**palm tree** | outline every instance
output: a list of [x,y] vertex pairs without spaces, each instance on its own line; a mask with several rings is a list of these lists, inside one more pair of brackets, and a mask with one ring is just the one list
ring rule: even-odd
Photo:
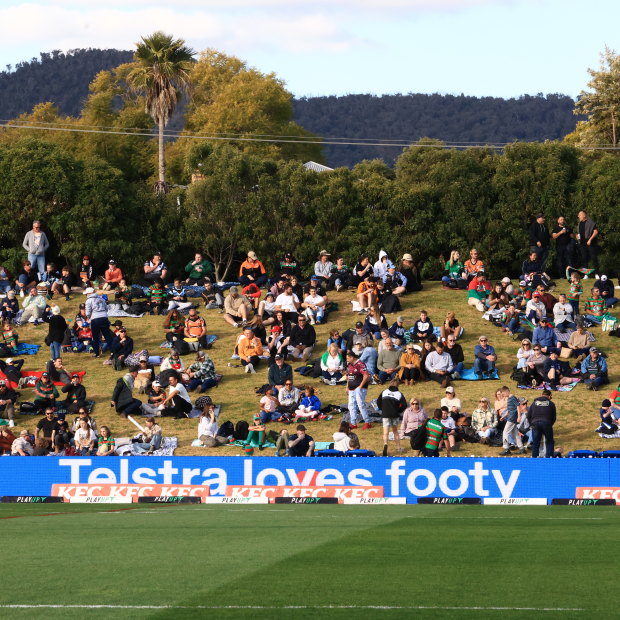
[[165,178],[166,168],[164,146],[164,129],[176,106],[182,90],[187,90],[189,85],[189,74],[192,66],[194,51],[181,39],[175,39],[159,30],[148,37],[143,37],[134,54],[134,67],[127,76],[128,82],[133,90],[145,96],[145,110],[159,127],[159,163],[158,167],[159,177],[155,187],[156,193],[165,193],[167,189]]

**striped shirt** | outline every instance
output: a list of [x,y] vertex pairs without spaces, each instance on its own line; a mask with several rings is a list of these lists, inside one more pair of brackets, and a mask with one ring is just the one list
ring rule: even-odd
[[441,421],[434,418],[428,420],[426,425],[427,437],[427,441],[424,447],[428,450],[438,450],[439,444],[442,439],[447,438],[446,430]]

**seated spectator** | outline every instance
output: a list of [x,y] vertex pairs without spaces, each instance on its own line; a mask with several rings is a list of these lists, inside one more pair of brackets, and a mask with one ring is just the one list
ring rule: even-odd
[[270,365],[268,375],[268,381],[271,386],[279,390],[284,386],[287,381],[292,384],[293,374],[292,367],[284,361],[282,354],[276,354],[274,358],[274,363]]
[[330,333],[327,343],[328,350],[331,344],[335,344],[342,356],[346,353],[346,343],[344,337],[340,333],[338,329],[331,329],[329,335]]
[[541,276],[544,271],[544,267],[538,256],[537,251],[531,251],[522,264],[521,279],[536,285],[541,282]]
[[133,454],[137,455],[144,454],[151,454],[160,448],[163,440],[161,427],[156,423],[154,417],[150,417],[145,420],[145,426],[139,441],[131,444]]
[[294,414],[296,418],[315,419],[320,413],[321,404],[319,398],[315,395],[313,387],[307,385],[304,389],[304,394],[302,397],[298,407],[295,411]]
[[327,250],[322,250],[319,254],[319,260],[315,263],[314,268],[314,275],[318,277],[322,282],[324,286],[327,286],[329,282],[331,276],[333,264],[330,259],[331,255]]
[[173,285],[167,292],[168,298],[168,304],[167,313],[174,309],[181,311],[191,308],[193,304],[188,301],[187,290],[185,286],[184,287],[180,278],[175,278]]
[[407,278],[399,271],[398,271],[393,263],[389,263],[386,274],[383,278],[383,282],[388,290],[389,289],[393,295],[398,296],[406,294]]
[[460,258],[460,252],[456,250],[451,251],[449,260],[445,263],[445,272],[442,278],[443,286],[449,286],[453,288],[465,288],[466,286],[465,271],[464,266]]
[[71,288],[76,285],[76,277],[73,275],[69,266],[63,266],[59,278],[52,284],[51,289],[52,294],[57,295],[64,295],[66,301],[70,301]]
[[315,286],[311,286],[309,290],[309,294],[305,297],[301,307],[304,308],[304,313],[309,320],[310,325],[320,324],[324,321],[326,301],[325,298],[318,294]]
[[320,363],[321,363],[322,377],[325,384],[334,385],[344,377],[345,367],[344,359],[339,349],[337,344],[333,343],[328,347],[328,351],[322,355]]
[[613,281],[606,275],[601,275],[599,279],[594,282],[594,287],[599,289],[600,295],[604,299],[606,307],[610,308],[614,307],[618,300],[615,295],[615,291]]
[[399,372],[399,379],[408,386],[414,386],[415,382],[420,380],[421,376],[421,359],[412,342],[406,345],[405,351],[401,354],[399,362],[400,369]]
[[605,434],[612,435],[619,431],[620,409],[612,405],[611,401],[608,399],[604,399],[599,410],[601,421],[601,423],[595,432]]
[[607,307],[605,301],[601,296],[598,288],[595,287],[591,289],[591,296],[586,300],[584,308],[584,318],[596,324],[600,324],[602,322],[602,318],[607,312]]
[[295,294],[300,301],[304,297],[304,293],[303,289],[296,276],[290,276],[289,282],[292,287],[294,296]]
[[479,340],[479,344],[475,346],[474,351],[475,358],[474,361],[474,370],[477,378],[482,379],[491,378],[495,371],[495,365],[497,357],[494,347],[489,344],[486,336],[480,336]]
[[494,286],[487,299],[487,304],[488,308],[493,311],[501,309],[508,305],[510,300],[508,295],[505,292],[503,286],[501,282],[496,282]]
[[164,286],[163,280],[161,278],[157,278],[149,288],[147,293],[149,312],[150,315],[160,315],[164,313],[164,309],[168,294]]
[[445,430],[446,435],[446,439],[444,439],[444,443],[447,442],[446,449],[451,450],[455,448],[456,442],[456,424],[454,418],[450,414],[447,407],[441,407],[442,415],[440,420]]
[[263,353],[262,343],[259,338],[257,338],[252,328],[246,326],[238,344],[238,354],[242,364],[245,368],[245,373],[255,373],[260,363],[260,357]]
[[452,360],[453,366],[453,370],[451,374],[451,379],[460,379],[464,368],[464,353],[461,345],[456,342],[456,337],[453,333],[447,336],[446,341],[445,352],[449,354]]
[[423,290],[422,281],[418,270],[413,261],[413,256],[409,253],[405,253],[402,258],[401,261],[400,273],[406,278],[406,289],[407,293]]
[[564,385],[572,383],[572,379],[570,375],[570,369],[559,360],[557,350],[552,350],[549,355],[543,367],[543,373],[545,381],[549,384],[552,390],[556,390],[559,385]]
[[21,297],[25,296],[25,290],[29,290],[36,287],[36,286],[39,281],[39,276],[29,260],[24,260],[22,263],[22,269],[18,275],[16,282],[16,290],[18,290]]
[[5,298],[1,300],[1,317],[3,321],[7,320],[12,322],[14,320],[19,310],[19,303],[16,298],[16,294],[14,290],[9,290]]
[[480,437],[480,443],[485,444],[490,444],[490,439],[496,434],[498,422],[497,416],[494,410],[490,406],[489,398],[482,397],[477,408],[472,412],[472,426],[477,435]]
[[521,345],[516,354],[518,362],[517,363],[517,369],[524,368],[528,363],[534,354],[531,341],[527,338],[522,340]]
[[132,338],[128,336],[126,328],[121,327],[112,342],[111,350],[113,362],[113,366],[115,370],[122,370],[125,365],[125,362],[128,356],[133,352],[134,342]]
[[292,321],[296,321],[301,305],[299,298],[293,291],[293,287],[290,282],[285,284],[284,288],[284,292],[279,295],[275,300],[275,310],[283,312],[286,319]]
[[422,426],[428,417],[424,408],[420,400],[415,397],[412,397],[409,402],[409,407],[403,412],[403,416],[399,431],[399,435],[401,439],[415,431]]
[[440,405],[443,409],[445,406],[450,414],[455,414],[460,413],[462,406],[461,400],[457,397],[454,388],[451,386],[447,386],[445,396],[441,400]]
[[523,379],[523,385],[531,385],[534,387],[540,386],[544,380],[544,365],[547,358],[541,350],[540,345],[535,345],[533,348],[533,353],[529,358],[526,364],[523,368],[524,372]]
[[557,336],[554,329],[549,325],[546,317],[541,317],[536,328],[534,329],[533,334],[532,341],[534,345],[539,345],[544,354],[548,355],[552,352],[560,353],[559,352]]
[[430,352],[427,356],[425,362],[425,366],[429,379],[436,381],[441,384],[444,389],[450,385],[450,376],[454,368],[451,357],[444,349],[444,345],[441,341],[435,342],[435,351]]
[[342,421],[337,432],[333,433],[334,447],[333,449],[343,452],[354,449],[359,449],[359,439],[357,435],[351,431],[349,423],[345,421]]
[[168,269],[161,257],[161,253],[155,252],[152,259],[145,261],[143,268],[144,273],[143,278],[139,283],[143,286],[150,287],[158,280],[165,281]]
[[581,373],[583,380],[586,385],[588,390],[592,390],[597,391],[600,385],[609,384],[607,362],[596,347],[591,347],[588,354],[581,364]]
[[33,446],[30,439],[30,435],[28,430],[22,429],[20,432],[19,437],[14,440],[11,446],[11,455],[16,456],[33,456]]
[[210,282],[213,276],[213,266],[209,261],[204,258],[202,253],[198,251],[195,254],[194,259],[185,266],[185,272],[188,278],[184,281],[189,285],[202,286],[208,281]]
[[445,341],[447,341],[448,336],[452,334],[456,340],[461,336],[462,332],[462,327],[460,327],[460,324],[453,311],[448,311],[445,319],[442,324],[440,328],[440,332],[441,338]]
[[545,307],[546,314],[548,318],[553,317],[553,311],[554,307],[558,300],[549,292],[546,286],[540,284],[536,286],[536,290],[539,294],[539,300]]
[[371,263],[367,254],[363,254],[353,269],[350,281],[350,286],[358,287],[360,283],[368,278],[368,277],[373,275],[373,268]]
[[465,279],[469,282],[477,277],[480,272],[484,273],[485,267],[484,263],[479,257],[478,251],[475,248],[470,251],[470,258],[464,263],[464,267]]
[[81,406],[77,411],[77,415],[74,419],[72,423],[71,430],[72,433],[76,432],[79,427],[82,420],[86,421],[88,427],[97,433],[98,428],[96,420],[90,415],[85,407]]
[[385,345],[378,354],[377,365],[379,372],[379,382],[382,384],[395,378],[400,370],[400,359],[401,355],[400,351],[395,348],[390,338],[385,339]]
[[289,282],[289,278],[285,274],[281,274],[276,280],[269,290],[275,301],[277,297],[285,292],[285,287]]
[[382,328],[388,330],[387,322],[384,315],[380,311],[377,305],[370,307],[364,323],[364,328],[366,332],[372,335],[374,339],[379,340],[380,338],[380,331]]
[[153,416],[157,416],[161,415],[161,409],[163,409],[163,404],[166,398],[166,394],[159,381],[155,380],[151,384],[148,394],[148,402],[143,404],[142,403],[142,408],[147,415]]
[[315,443],[313,438],[306,433],[306,428],[302,423],[296,426],[297,433],[292,435],[288,439],[288,455],[293,457],[306,456],[314,456],[314,447]]
[[468,288],[468,305],[473,306],[480,312],[484,312],[486,308],[485,304],[487,296],[489,295],[491,288],[490,282],[486,278],[484,270],[479,270],[470,280]]
[[267,326],[275,322],[274,314],[275,312],[275,298],[272,292],[268,292],[263,300],[262,299],[259,303],[257,312],[257,316],[261,318],[263,325]]
[[40,379],[35,383],[34,392],[34,403],[38,411],[48,408],[54,408],[56,405],[56,400],[59,396],[56,386],[52,383],[48,372],[43,372]]
[[195,308],[191,308],[189,311],[184,323],[184,339],[196,339],[200,346],[204,348],[209,348],[206,323]]
[[111,399],[111,406],[115,408],[116,412],[120,415],[126,418],[130,415],[140,415],[142,404],[140,400],[133,398],[132,394],[134,386],[134,381],[138,374],[138,367],[131,367],[128,373],[117,380]]
[[53,448],[55,444],[56,432],[57,434],[59,421],[54,412],[53,407],[46,407],[44,417],[38,421],[36,429],[36,438],[43,438],[48,448]]
[[377,352],[380,353],[385,346],[385,344],[388,339],[392,340],[392,345],[393,343],[395,349],[402,353],[403,348],[396,345],[394,341],[390,336],[389,330],[383,327],[380,331],[380,338],[378,342]]
[[84,255],[81,264],[77,267],[77,272],[79,279],[79,285],[84,289],[92,287],[93,285],[92,283],[95,278],[94,268],[88,255]]
[[346,350],[352,350],[356,344],[361,344],[362,348],[369,346],[372,347],[373,341],[372,335],[365,330],[364,325],[361,321],[357,321],[355,325],[354,331],[349,330],[346,340]]
[[282,329],[280,325],[274,323],[271,326],[271,331],[267,339],[267,349],[269,353],[269,365],[273,364],[276,355],[285,356],[287,352],[287,349],[285,345],[285,339],[282,334]]
[[8,291],[13,289],[12,276],[10,272],[4,265],[0,264],[0,293],[4,294]]
[[47,291],[47,295],[50,299],[53,294],[53,286],[60,281],[60,273],[57,269],[55,263],[51,262],[46,264],[45,271],[41,274],[39,279],[41,284],[45,284]]
[[6,378],[10,381],[19,384],[22,374],[21,369],[24,363],[23,359],[6,358],[6,360],[0,359],[0,371],[5,374]]
[[527,319],[534,324],[538,324],[541,320],[547,316],[545,305],[540,300],[540,293],[537,291],[533,293],[532,299],[527,302],[525,312]]
[[377,289],[377,278],[372,275],[368,275],[363,281],[361,281],[357,287],[356,294],[357,300],[361,307],[361,312],[368,312],[370,308],[374,307],[378,304]]
[[176,419],[188,418],[188,415],[192,408],[191,400],[184,385],[179,380],[176,376],[172,375],[167,379],[169,383],[167,397],[163,402],[164,407],[161,411],[162,416],[174,417]]
[[375,263],[373,267],[373,271],[374,275],[377,279],[382,280],[387,273],[388,267],[391,262],[387,254],[383,249],[379,253],[379,258]]
[[4,380],[0,380],[0,418],[8,421],[8,427],[14,427],[15,404],[17,400],[18,396],[17,392],[11,388],[9,388]]
[[504,292],[511,298],[514,296],[515,292],[515,287],[514,287],[510,278],[506,276],[506,277],[502,278],[501,283],[504,289]]
[[293,385],[292,379],[286,379],[283,386],[279,388],[275,387],[272,389],[277,390],[277,396],[279,403],[279,408],[282,413],[287,415],[292,414],[298,407],[302,397],[301,391]]
[[177,339],[183,339],[185,332],[185,318],[179,313],[178,309],[175,308],[169,311],[163,324],[166,340],[169,342],[173,342]]
[[224,308],[224,298],[220,292],[214,286],[210,281],[206,281],[204,285],[204,290],[201,294],[201,298],[202,298],[205,304],[205,309],[220,309],[220,310]]
[[583,356],[585,358],[590,351],[590,341],[588,333],[587,333],[584,325],[580,323],[577,326],[575,331],[569,336],[568,346],[572,351],[572,356],[577,357]]
[[265,391],[264,395],[261,397],[259,402],[260,410],[259,414],[261,424],[265,424],[271,421],[278,421],[282,418],[282,414],[279,410],[280,403],[275,393],[274,388],[268,387]]
[[119,283],[123,280],[123,274],[120,268],[116,264],[115,260],[112,259],[108,261],[108,267],[104,274],[102,278],[103,282],[100,288],[103,290],[112,290],[118,287]]
[[432,322],[429,318],[426,310],[420,310],[420,317],[414,324],[410,331],[410,335],[413,341],[417,342],[427,340],[433,341],[435,339],[433,331],[434,329]]
[[114,304],[118,306],[125,311],[131,306],[132,300],[131,287],[129,287],[125,279],[122,279],[119,283],[118,287],[115,289],[114,298]]
[[47,302],[44,295],[37,288],[33,288],[28,296],[24,299],[23,306],[23,312],[18,324],[19,325],[27,323],[32,319],[36,325],[42,321],[43,314],[47,306]]
[[19,335],[17,331],[11,324],[10,320],[6,319],[2,321],[2,341],[7,350],[12,353],[15,353],[19,344]]
[[247,259],[240,265],[239,274],[239,281],[241,285],[246,286],[251,283],[257,284],[255,286],[261,287],[265,286],[268,280],[265,268],[262,263],[258,258],[255,252],[251,251],[247,255]]
[[288,345],[289,350],[289,354],[292,358],[297,360],[306,361],[310,358],[316,342],[316,333],[314,327],[308,324],[305,315],[299,315],[297,318],[297,324],[291,328]]
[[85,419],[81,419],[79,425],[74,434],[74,442],[76,451],[82,456],[91,456],[95,455],[96,451],[97,436],[93,430],[90,427]]
[[11,449],[16,437],[13,433],[8,426],[4,425],[5,426],[0,426],[0,455],[11,455]]
[[176,371],[180,374],[185,368],[184,363],[182,359],[177,351],[172,350],[168,357],[164,358],[160,366],[160,372],[171,369]]
[[565,294],[560,294],[558,301],[553,307],[553,314],[555,327],[563,333],[567,330],[574,330],[576,326],[574,320],[574,314],[572,305],[568,302]]
[[203,351],[198,351],[196,355],[196,361],[188,367],[187,372],[189,376],[190,380],[187,387],[188,391],[192,391],[196,388],[199,395],[210,388],[217,386],[217,379],[214,364],[210,357]]
[[228,438],[223,436],[218,435],[218,420],[215,414],[215,407],[210,397],[206,396],[202,398],[203,407],[198,426],[198,439],[202,442],[203,446],[211,448],[229,444]]
[[68,413],[73,413],[74,411],[78,411],[86,405],[86,398],[87,396],[86,389],[80,382],[80,376],[74,372],[71,376],[71,380],[69,384],[62,387],[60,391],[68,395],[67,396],[64,402]]
[[396,347],[401,348],[401,346],[405,344],[405,339],[404,316],[398,316],[396,320],[389,329],[388,333]]
[[97,450],[95,456],[114,456],[116,447],[115,440],[112,436],[111,432],[108,426],[101,426],[101,433],[98,439],[98,445]]
[[69,385],[71,381],[71,373],[65,368],[61,356],[46,362],[45,371],[49,376],[51,383],[61,383],[64,385]]
[[253,311],[256,312],[258,309],[260,303],[261,291],[259,287],[253,282],[243,287],[242,291],[242,295],[249,301]]
[[292,253],[289,251],[284,254],[283,258],[277,260],[275,266],[274,273],[279,274],[283,274],[289,276],[295,276],[300,279],[301,275],[299,267],[298,262]]
[[346,264],[342,256],[338,256],[335,264],[332,264],[330,277],[328,284],[328,289],[334,289],[338,292],[344,288],[348,288],[351,284],[351,270]]

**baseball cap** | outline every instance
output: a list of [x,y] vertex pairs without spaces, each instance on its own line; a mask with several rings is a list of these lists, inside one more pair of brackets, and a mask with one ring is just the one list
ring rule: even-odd
[[153,381],[151,385],[155,387],[161,387],[161,385],[159,381]]
[[44,371],[41,375],[41,377],[49,377],[49,373],[45,372]]
[[247,257],[253,260],[257,260],[257,256],[255,252],[254,251],[250,251],[247,253]]
[[206,357],[205,356],[205,352],[200,350],[201,351],[197,351],[197,357],[202,358]]
[[591,347],[589,350],[590,353],[597,352],[597,353],[599,352],[598,348],[594,347]]
[[144,355],[142,355],[139,357],[139,361],[148,361],[148,357]]
[[400,260],[413,261],[413,258],[411,254],[407,253],[405,253],[402,257],[402,259]]
[[397,322],[402,323],[403,323],[405,319],[404,318],[403,316],[398,316],[397,318]]
[[4,361],[9,364],[13,362],[13,358],[8,358]]
[[604,282],[605,280],[606,282],[608,278],[607,275],[601,275],[600,279]]
[[89,295],[95,292],[93,287],[87,287],[83,292],[84,295]]
[[349,356],[356,358],[359,358],[359,356],[355,351],[351,350],[349,350],[346,355]]
[[507,284],[511,283],[511,279],[510,278],[506,276],[507,277],[502,278],[501,282],[505,284]]
[[73,373],[71,376],[71,378],[78,378],[79,380],[80,376],[80,375],[76,373]]
[[520,398],[519,399],[519,404],[523,404],[527,402],[527,399],[523,397],[522,397]]
[[238,293],[238,288],[235,286],[231,287],[230,286],[229,292],[232,293]]
[[540,297],[540,292],[537,291],[533,293],[533,297]]
[[453,387],[451,386],[449,386],[444,390],[448,393],[454,393],[455,391]]
[[121,327],[123,324],[124,323],[120,320],[116,320],[113,324],[114,327]]
[[356,321],[355,327],[357,328],[359,327],[363,327],[363,323],[359,321],[357,323]]
[[282,331],[282,327],[278,325],[273,325],[271,329],[272,334],[273,333],[277,333]]
[[278,360],[279,359],[283,359],[282,356],[283,355],[277,354],[276,354],[274,359]]
[[6,381],[4,380],[0,380],[0,386],[4,386],[6,385]]
[[322,255],[331,256],[331,254],[326,250],[324,249],[320,251],[319,256],[324,256]]
[[90,260],[90,257],[88,255],[84,255],[83,258],[83,260]]
[[116,261],[112,259],[111,258],[108,262],[108,264],[110,264],[115,265],[116,263]]

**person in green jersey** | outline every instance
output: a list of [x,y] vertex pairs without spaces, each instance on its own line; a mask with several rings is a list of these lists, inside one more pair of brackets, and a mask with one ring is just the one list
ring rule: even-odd
[[447,456],[451,456],[451,452],[449,444],[447,440],[447,429],[441,424],[442,410],[438,408],[434,410],[433,416],[426,424],[426,430],[427,438],[424,451],[427,457],[439,457],[439,446],[442,440],[446,440],[444,444],[446,448]]

